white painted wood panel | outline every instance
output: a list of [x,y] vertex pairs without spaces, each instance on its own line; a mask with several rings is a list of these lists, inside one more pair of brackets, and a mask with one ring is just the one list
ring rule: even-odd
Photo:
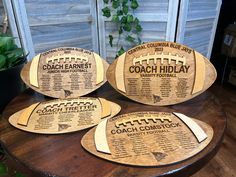
[[[79,47],[84,48],[98,52],[109,62],[113,61],[115,55],[119,48],[119,46],[111,48],[109,44],[109,34],[114,35],[114,45],[118,40],[118,33],[115,25],[111,22],[111,18],[102,17],[101,9],[104,7],[103,0],[44,0],[40,1],[36,0],[4,0],[4,5],[8,12],[12,34],[19,39],[18,42],[26,49],[25,53],[30,52],[29,58],[31,58],[36,54],[55,47],[68,46]],[[221,0],[138,0],[140,7],[134,11],[134,15],[140,19],[143,30],[140,36],[143,42],[158,41],[166,40],[167,41],[176,41],[189,46],[195,49],[206,56],[210,56],[221,4]],[[130,47],[127,42],[122,40],[120,41],[127,49]],[[178,25],[177,22],[177,15],[179,12]],[[177,8],[180,1],[180,9]],[[176,32],[177,25],[177,34]]]
[[[10,14],[14,33],[18,35],[25,49],[30,52],[29,59],[30,59],[37,54],[55,47],[79,47],[84,48],[98,52],[97,21],[96,1],[92,0],[62,0],[58,1],[54,0],[44,0],[40,1],[36,0],[11,0],[11,6],[8,0],[4,0],[8,7],[9,6],[8,10]],[[13,21],[17,21],[16,25]]]
[[53,0],[39,1],[25,0],[25,4],[26,8],[33,41],[36,52],[37,53],[47,50],[52,48],[65,46],[72,47],[79,47],[84,48],[98,52],[98,46],[97,29],[96,20],[97,16],[96,11],[96,2],[93,0],[61,0],[60,2]]
[[21,46],[24,50],[24,53],[27,54],[27,58],[29,59],[35,56],[35,52],[33,46],[32,38],[31,38],[29,26],[27,18],[26,10],[24,4],[24,0],[4,0],[4,6],[8,14],[8,17],[11,30],[13,36],[17,38],[17,44]]
[[4,8],[2,0],[0,0],[0,21],[1,25],[2,25],[4,17]]
[[8,22],[12,36],[13,36],[17,39],[15,39],[15,43],[19,46],[21,46],[21,44],[18,31],[16,23],[14,14],[11,1],[3,0],[3,4],[8,16]]
[[178,23],[176,41],[183,44],[187,45],[192,48],[196,50],[209,58],[210,58],[212,47],[214,40],[215,35],[216,27],[218,21],[219,11],[220,13],[221,0],[181,0]]
[[[138,0],[139,5],[138,9],[133,12],[134,16],[139,18],[140,21],[143,28],[143,30],[140,35],[141,40],[144,42],[157,41],[161,41],[165,40],[170,41],[174,41],[175,36],[176,22],[178,6],[178,0]],[[113,35],[114,39],[113,43],[116,44],[118,40],[118,32],[117,28],[111,21],[111,17],[109,18],[103,17],[102,14],[101,9],[105,7],[102,0],[98,0],[98,15],[99,33],[99,37],[100,53],[110,64],[114,60],[116,53],[120,47],[118,46],[114,47],[110,47],[109,42],[109,34]],[[126,48],[126,51],[131,46],[125,41],[120,40],[120,43],[124,45]]]

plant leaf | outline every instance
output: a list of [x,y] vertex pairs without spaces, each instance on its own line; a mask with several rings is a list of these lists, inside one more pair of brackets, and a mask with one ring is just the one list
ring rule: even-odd
[[18,48],[19,47],[15,44],[13,44],[11,49],[9,50],[13,50]]
[[124,15],[121,19],[121,23],[126,24],[127,20],[127,17],[125,16]]
[[132,23],[133,21],[133,15],[129,14],[127,16],[127,23]]
[[112,2],[112,6],[115,10],[116,9],[120,6],[120,1],[118,0],[113,0]]
[[135,38],[129,35],[126,37],[126,40],[130,42],[134,42],[135,40]]
[[125,31],[130,32],[132,28],[132,26],[128,23],[126,23],[123,28]]
[[136,1],[138,0],[132,0],[131,3],[131,8],[133,9],[137,9],[139,6],[138,2]]
[[25,175],[19,172],[15,172],[15,177],[27,177]]
[[126,5],[128,2],[128,0],[122,0],[122,5]]
[[15,60],[12,58],[18,58],[22,56],[23,56],[23,49],[22,48],[19,48],[12,50],[5,53],[7,56],[7,60]]
[[13,47],[14,49],[15,44],[14,43],[14,38],[12,37],[6,36],[4,37],[0,37],[0,50],[1,52],[11,50]]
[[118,52],[118,56],[122,55],[125,51],[123,47],[122,46]]
[[22,61],[23,57],[23,49],[19,48],[18,48],[16,49],[15,49],[11,51],[6,52],[7,61],[8,63],[8,67],[10,67],[16,65],[16,63],[18,63]]
[[12,54],[18,56],[22,56],[23,54],[24,53],[22,48],[15,48],[17,49],[10,50],[4,53],[7,54]]
[[127,5],[124,5],[123,8],[123,12],[126,16],[128,14],[129,8]]
[[0,55],[0,69],[3,69],[7,67],[6,64],[6,57],[4,55]]
[[109,43],[112,48],[113,46],[113,36],[111,35],[109,35]]
[[134,19],[134,24],[137,25],[138,25],[140,21],[139,20],[137,17]]
[[17,58],[13,63],[12,61],[11,66],[15,66],[19,64],[24,63],[26,61],[26,57],[21,57]]
[[106,7],[102,9],[103,15],[104,16],[108,18],[112,15],[111,14],[109,7]]
[[4,176],[8,174],[8,170],[6,164],[5,164],[2,162],[0,162],[0,176]]
[[106,4],[108,4],[109,0],[104,0],[102,1]]
[[122,10],[118,10],[117,13],[118,17],[119,16],[123,15],[123,11]]
[[115,15],[112,16],[112,21],[116,23],[120,22],[119,21],[119,16]]
[[141,32],[142,30],[141,24],[140,26],[138,23],[138,26],[137,24],[135,28],[137,32]]

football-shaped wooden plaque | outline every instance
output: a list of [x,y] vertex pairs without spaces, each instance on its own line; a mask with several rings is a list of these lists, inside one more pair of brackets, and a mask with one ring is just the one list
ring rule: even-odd
[[48,96],[56,98],[76,98],[79,96],[85,95],[97,89],[106,82],[106,71],[109,65],[106,61],[102,59],[99,55],[93,52],[84,49],[78,48],[56,48],[40,54],[34,57],[32,61],[25,65],[21,73],[21,77],[24,82],[30,87],[36,91]]
[[142,166],[157,166],[173,164],[190,158],[204,149],[210,142],[213,136],[213,129],[207,124],[199,120],[190,118],[183,114],[179,113],[153,112],[134,112],[103,120],[95,127],[88,132],[83,138],[81,142],[84,148],[91,153],[99,157],[115,162],[129,165]]
[[117,91],[131,99],[144,104],[153,105],[170,105],[186,101],[198,95],[203,92],[212,85],[216,78],[217,74],[215,69],[208,59],[196,51],[186,46],[177,43],[169,42],[152,42],[137,46],[129,50],[116,59],[109,67],[107,71],[107,80]]
[[32,105],[12,115],[9,119],[10,124],[17,128],[30,132],[42,134],[59,134],[72,132],[88,128],[98,124],[102,119],[106,118],[110,118],[118,114],[120,110],[120,106],[103,98],[99,98],[83,97],[84,98],[70,99],[60,99],[44,102],[39,102]]

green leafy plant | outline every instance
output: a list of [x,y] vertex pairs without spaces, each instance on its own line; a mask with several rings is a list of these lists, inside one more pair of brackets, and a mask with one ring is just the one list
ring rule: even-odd
[[[139,36],[140,32],[142,31],[142,27],[140,23],[140,20],[136,17],[135,17],[133,12],[139,7],[137,0],[103,0],[104,4],[106,4],[106,6],[102,9],[103,15],[104,16],[108,18],[111,18],[112,22],[116,23],[118,34],[118,41],[116,45],[117,46],[119,46],[116,57],[119,56],[125,52],[125,47],[119,43],[121,38],[128,42],[130,47],[132,47],[138,44],[141,44],[142,42]],[[111,47],[114,47],[113,41],[115,37],[111,34],[109,34],[109,43]]]
[[15,38],[11,36],[3,34],[0,34],[0,71],[5,69],[10,68],[22,63],[26,60],[26,57],[24,56],[23,49],[18,47],[14,42],[14,40]]
[[26,177],[25,175],[19,172],[13,170],[8,167],[5,162],[7,159],[7,157],[4,151],[2,149],[0,144],[0,177],[10,177],[8,176],[15,177]]
[[8,169],[6,165],[7,164],[5,164],[2,162],[0,162],[0,176],[4,176],[8,175]]

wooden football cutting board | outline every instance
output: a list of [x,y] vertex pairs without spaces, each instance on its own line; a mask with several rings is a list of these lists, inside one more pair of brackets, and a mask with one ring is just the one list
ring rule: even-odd
[[97,125],[102,119],[106,118],[110,118],[114,116],[120,112],[121,108],[118,104],[114,103],[102,98],[82,97],[84,98],[70,99],[58,99],[45,102],[39,102],[32,105],[24,109],[13,114],[9,119],[10,124],[19,129],[30,132],[42,134],[59,134],[72,132],[88,128]]
[[81,141],[82,145],[86,150],[95,155],[104,159],[122,164],[140,166],[159,166],[177,163],[192,157],[204,149],[210,142],[213,136],[213,130],[211,126],[199,120],[190,118],[183,114],[179,113],[155,112],[135,112],[133,113],[125,114],[101,121],[98,125],[85,134]]
[[85,95],[95,90],[101,86],[106,82],[106,71],[109,65],[106,61],[102,59],[99,55],[93,52],[84,49],[78,48],[58,48],[49,50],[34,57],[31,62],[25,65],[21,72],[21,77],[24,82],[30,87],[36,91],[48,96],[56,98],[76,98],[79,96]]
[[171,105],[186,101],[200,94],[210,87],[215,81],[217,74],[215,69],[208,59],[196,51],[186,46],[177,43],[169,42],[150,42],[135,47],[129,50],[116,59],[109,67],[107,71],[107,78],[112,87],[122,94],[133,100],[144,104],[153,105]]

